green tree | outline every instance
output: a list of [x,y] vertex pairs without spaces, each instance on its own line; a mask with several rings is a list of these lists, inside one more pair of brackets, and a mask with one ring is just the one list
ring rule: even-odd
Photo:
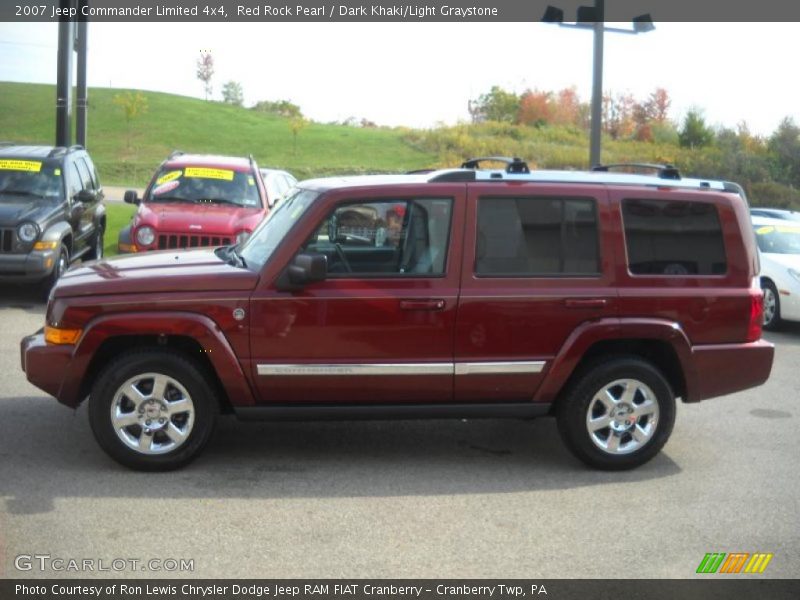
[[119,93],[114,96],[112,102],[122,109],[126,125],[126,144],[129,150],[131,146],[132,123],[143,114],[147,112],[148,106],[146,97],[139,91],[135,92],[131,92]]
[[252,110],[281,116],[291,118],[302,116],[301,110],[299,106],[287,100],[271,101],[258,101],[252,108]]
[[242,86],[239,82],[233,81],[229,81],[224,84],[222,91],[223,102],[229,104],[236,106],[243,106],[243,91]]
[[791,117],[785,117],[768,141],[768,149],[772,166],[772,172],[774,179],[800,187],[800,130]]
[[517,94],[504,90],[498,86],[493,86],[489,92],[481,95],[478,99],[469,101],[468,106],[473,122],[477,123],[487,121],[494,121],[511,123],[515,123],[519,114],[520,104],[520,98]]
[[704,118],[699,110],[695,109],[691,109],[687,113],[684,120],[683,126],[678,135],[680,146],[689,148],[704,147],[710,145],[714,139],[714,133],[711,128],[707,126]]

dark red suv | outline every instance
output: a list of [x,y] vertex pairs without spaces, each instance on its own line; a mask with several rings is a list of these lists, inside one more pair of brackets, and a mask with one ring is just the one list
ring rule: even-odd
[[141,200],[133,190],[125,192],[124,200],[139,206],[131,223],[120,231],[118,241],[119,253],[194,247],[213,247],[243,242],[267,214],[269,205],[261,173],[253,159],[226,156],[187,154],[176,150],[161,164],[152,178]]
[[48,306],[45,329],[21,341],[22,365],[30,381],[71,408],[89,397],[89,417],[98,442],[113,458],[129,467],[154,470],[179,467],[197,455],[210,436],[218,413],[233,413],[243,419],[463,418],[555,416],[565,442],[578,458],[599,469],[624,469],[642,464],[659,452],[674,427],[676,397],[691,403],[760,385],[770,376],[774,346],[761,340],[762,304],[757,253],[745,197],[739,185],[683,178],[671,168],[649,175],[602,172],[530,172],[520,160],[510,160],[504,169],[461,168],[406,175],[313,180],[300,183],[243,244],[181,252],[160,252],[106,260],[71,270],[61,279]]

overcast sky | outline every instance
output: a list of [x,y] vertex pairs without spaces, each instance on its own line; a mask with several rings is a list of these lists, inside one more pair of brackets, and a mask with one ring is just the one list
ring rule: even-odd
[[[380,124],[425,127],[468,119],[467,102],[495,85],[520,92],[529,87],[552,91],[575,85],[584,101],[590,98],[592,66],[592,33],[537,23],[233,23],[169,24],[91,23],[89,38],[89,86],[137,88],[203,97],[203,86],[195,77],[195,62],[201,50],[210,50],[215,58],[214,97],[219,99],[223,82],[235,79],[243,85],[246,106],[263,99],[288,99],[300,105],[307,116],[321,122],[365,117]],[[656,23],[656,31],[638,35],[606,34],[604,90],[631,93],[641,100],[658,86],[666,88],[673,99],[671,117],[679,120],[690,107],[702,108],[708,122],[732,127],[744,119],[753,132],[769,135],[784,116],[791,116],[800,124],[800,82],[795,65],[800,48],[800,23]],[[0,81],[56,83],[57,24],[0,23]]]

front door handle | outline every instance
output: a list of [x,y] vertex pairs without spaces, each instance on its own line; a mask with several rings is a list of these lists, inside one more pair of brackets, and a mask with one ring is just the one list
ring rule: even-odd
[[437,311],[445,309],[446,303],[444,299],[417,299],[413,300],[409,299],[410,300],[400,300],[400,310],[416,310]]
[[603,308],[608,304],[608,300],[604,298],[571,298],[564,301],[566,308],[587,309],[596,309]]

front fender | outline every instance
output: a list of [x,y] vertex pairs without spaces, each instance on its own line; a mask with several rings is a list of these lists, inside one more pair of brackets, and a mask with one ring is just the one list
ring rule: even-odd
[[63,221],[59,221],[50,226],[44,231],[39,239],[39,241],[47,242],[54,241],[59,243],[67,236],[72,234],[72,229],[68,222]]
[[687,399],[697,388],[697,375],[693,367],[691,343],[680,325],[672,321],[661,319],[640,318],[622,319],[613,318],[583,323],[568,338],[552,362],[545,379],[534,397],[534,402],[553,402],[590,348],[595,344],[612,340],[653,340],[666,342],[672,347],[679,361],[683,372],[687,390]]
[[118,253],[129,253],[134,245],[131,236],[131,226],[130,224],[120,229],[118,236]]
[[75,375],[64,378],[57,399],[69,406],[77,406],[88,392],[86,379],[91,362],[103,342],[113,337],[150,335],[183,336],[196,340],[213,367],[231,403],[246,406],[255,404],[255,398],[239,362],[225,335],[215,322],[206,316],[187,312],[148,312],[101,316],[91,322],[85,329],[74,350],[67,372]]

